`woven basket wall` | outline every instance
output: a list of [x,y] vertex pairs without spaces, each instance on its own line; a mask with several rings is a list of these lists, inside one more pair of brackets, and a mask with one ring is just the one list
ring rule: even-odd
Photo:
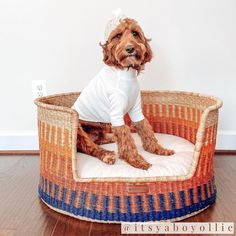
[[[215,202],[216,196],[216,188],[214,178],[214,156],[218,118],[218,109],[222,106],[222,102],[214,97],[194,93],[162,91],[142,91],[142,105],[144,114],[152,126],[155,132],[176,135],[184,138],[195,144],[193,162],[188,174],[184,176],[137,178],[82,179],[77,169],[77,162],[76,143],[78,123],[78,113],[70,108],[78,97],[79,93],[60,94],[41,98],[35,101],[38,107],[38,123],[40,154],[40,171],[39,196],[48,206],[57,211],[81,219],[103,222],[111,222],[118,223],[124,221],[129,222],[167,220],[180,220],[202,211]],[[126,123],[130,124],[130,119],[126,117]]]

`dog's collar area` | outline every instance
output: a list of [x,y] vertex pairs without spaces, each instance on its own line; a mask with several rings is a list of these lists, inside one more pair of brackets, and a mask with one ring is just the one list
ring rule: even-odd
[[111,66],[109,66],[105,64],[104,67],[105,71],[110,72],[114,74],[114,73],[119,77],[123,79],[135,79],[137,76],[137,70],[132,66],[134,65],[131,65],[123,69],[119,69]]

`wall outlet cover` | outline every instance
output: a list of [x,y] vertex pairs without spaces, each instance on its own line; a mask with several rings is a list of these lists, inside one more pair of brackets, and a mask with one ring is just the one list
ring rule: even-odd
[[32,90],[33,100],[35,100],[35,99],[40,97],[45,96],[47,95],[46,90],[46,80],[33,80],[32,83]]

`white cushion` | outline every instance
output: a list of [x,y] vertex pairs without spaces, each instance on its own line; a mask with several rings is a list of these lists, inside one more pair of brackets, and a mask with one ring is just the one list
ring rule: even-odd
[[[143,170],[135,168],[130,165],[124,161],[117,158],[114,165],[109,165],[104,163],[96,158],[79,152],[77,156],[78,160],[78,170],[81,178],[92,178],[115,177],[146,177],[169,176],[179,176],[186,175],[188,172],[193,158],[194,146],[191,142],[182,138],[173,135],[163,134],[156,133],[155,135],[158,140],[158,142],[166,148],[175,150],[175,154],[171,156],[165,156],[157,155],[147,152],[142,148],[142,144],[139,136],[135,133],[136,134],[132,134],[139,152],[152,166],[147,170]],[[108,150],[114,150],[117,154],[117,147],[116,143],[101,145],[104,148]]]

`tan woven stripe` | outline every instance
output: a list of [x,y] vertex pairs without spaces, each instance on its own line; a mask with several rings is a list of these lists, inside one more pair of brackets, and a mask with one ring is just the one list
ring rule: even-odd
[[63,146],[65,150],[64,153],[64,161],[62,167],[61,165],[61,170],[64,171],[65,177],[68,177],[68,160],[71,159],[71,154],[72,154],[70,149],[69,146],[69,133],[68,129],[64,129],[64,146]]

